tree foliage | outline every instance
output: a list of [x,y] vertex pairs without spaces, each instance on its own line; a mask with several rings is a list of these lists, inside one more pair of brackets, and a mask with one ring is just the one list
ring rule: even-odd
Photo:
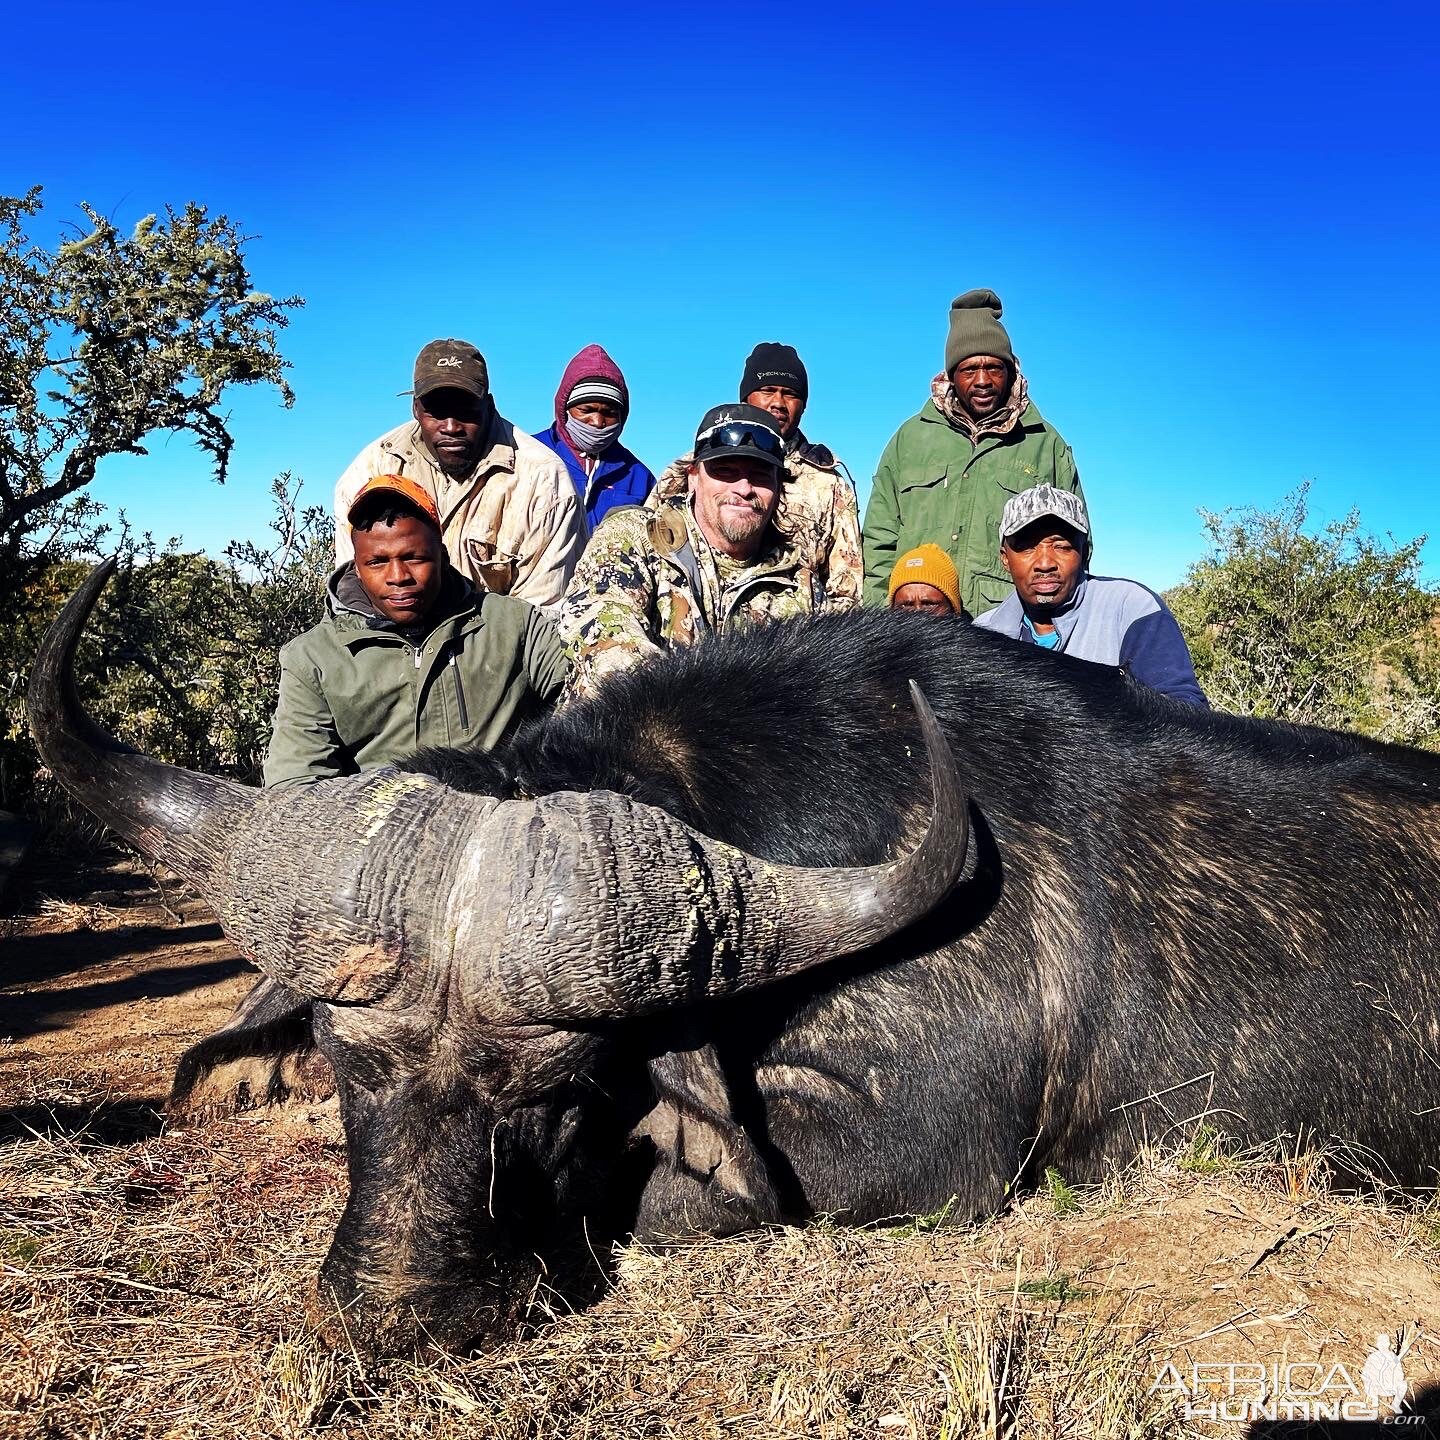
[[276,340],[298,298],[277,299],[253,288],[244,255],[247,238],[230,219],[193,203],[143,218],[127,236],[89,205],[70,239],[48,249],[28,233],[42,207],[39,187],[22,196],[0,196],[0,581],[10,606],[0,634],[0,808],[36,808],[49,799],[25,723],[23,701],[29,666],[44,627],[102,549],[117,550],[123,563],[81,652],[81,673],[100,719],[123,738],[172,761],[252,777],[257,772],[275,690],[275,649],[318,616],[331,527],[324,512],[297,510],[297,489],[286,476],[276,482],[276,544],[229,546],[223,563],[130,533],[122,517],[117,534],[86,490],[106,456],[146,453],[144,440],[156,431],[189,435],[207,457],[214,480],[225,480],[234,441],[220,406],[229,387],[265,382],[277,387],[284,405],[294,402]]
[[[276,510],[269,543],[235,542],[220,561],[122,530],[115,547],[122,561],[88,626],[77,659],[77,678],[88,707],[100,724],[128,743],[166,761],[255,783],[259,778],[278,686],[278,648],[320,617],[333,554],[333,524],[326,509],[298,507],[298,484],[284,475],[272,487]],[[24,712],[22,676],[45,628],[88,568],[89,559],[73,558],[43,566],[32,582],[22,640],[14,647],[24,659],[4,680],[0,735],[0,807],[49,814],[64,803],[38,767]]]
[[1201,684],[1214,705],[1230,711],[1360,731],[1380,738],[1427,745],[1440,738],[1440,653],[1436,641],[1437,596],[1421,581],[1420,556],[1425,536],[1401,543],[1365,533],[1357,511],[1319,528],[1309,526],[1308,486],[1302,486],[1271,512],[1252,507],[1221,513],[1201,512],[1210,548],[1169,598],[1189,644]]
[[146,454],[142,441],[156,431],[187,433],[209,456],[215,480],[224,482],[233,442],[218,403],[229,386],[265,382],[277,386],[287,407],[293,400],[276,340],[298,298],[278,299],[253,289],[243,254],[246,239],[229,219],[193,203],[143,218],[127,237],[90,206],[81,206],[87,227],[51,251],[31,240],[25,226],[42,210],[38,186],[22,197],[0,196],[0,575],[19,579],[32,563],[63,554],[92,536],[98,513],[82,494],[107,454]]

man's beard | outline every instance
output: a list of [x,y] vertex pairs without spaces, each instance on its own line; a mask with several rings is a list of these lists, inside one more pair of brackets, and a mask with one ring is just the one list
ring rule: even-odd
[[716,526],[723,538],[730,544],[741,544],[751,539],[763,525],[763,519],[756,520],[763,515],[762,507],[751,507],[747,513],[742,513],[737,505],[726,504],[718,507]]
[[436,460],[442,473],[451,480],[465,479],[474,469],[477,457],[467,450],[462,458],[450,456],[437,451]]

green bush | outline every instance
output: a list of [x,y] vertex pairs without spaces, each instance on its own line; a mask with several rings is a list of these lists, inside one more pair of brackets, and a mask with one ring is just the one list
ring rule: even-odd
[[[321,616],[333,552],[333,525],[326,510],[297,508],[295,482],[283,475],[273,485],[276,507],[271,544],[232,543],[219,561],[122,531],[117,548],[122,562],[91,620],[77,658],[77,681],[97,722],[129,744],[170,762],[257,783],[276,697],[279,647]],[[63,797],[41,772],[25,720],[22,683],[42,631],[88,568],[89,560],[54,561],[38,573],[24,608],[25,624],[0,638],[8,680],[0,723],[0,807],[30,813],[53,825],[70,815]]]
[[1315,531],[1308,527],[1308,487],[1302,486],[1271,512],[1252,507],[1220,514],[1201,512],[1211,552],[1191,566],[1185,582],[1167,597],[1189,643],[1200,681],[1213,705],[1229,711],[1356,731],[1382,739],[1434,746],[1440,737],[1440,650],[1436,637],[1437,596],[1421,582],[1420,555],[1425,536],[1402,543],[1365,534],[1356,511]]
[[230,219],[194,203],[142,218],[128,235],[88,205],[67,239],[48,248],[29,233],[42,210],[38,186],[22,196],[0,196],[0,590],[10,602],[0,636],[0,808],[36,812],[53,822],[65,809],[47,789],[25,724],[23,700],[30,664],[44,629],[93,560],[106,550],[120,553],[122,567],[92,626],[79,660],[80,677],[100,719],[124,739],[167,759],[250,778],[256,775],[275,686],[274,648],[317,616],[323,569],[329,558],[328,517],[317,511],[297,512],[290,478],[277,480],[277,545],[231,545],[220,562],[131,535],[123,520],[117,536],[86,491],[106,456],[145,453],[145,441],[156,432],[189,436],[206,456],[217,482],[225,479],[233,443],[221,401],[232,387],[266,382],[293,403],[277,341],[297,298],[278,299],[253,288],[243,249],[248,239]]

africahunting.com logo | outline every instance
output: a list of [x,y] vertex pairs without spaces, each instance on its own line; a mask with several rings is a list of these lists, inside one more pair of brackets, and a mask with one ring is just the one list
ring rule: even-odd
[[1425,1417],[1405,1411],[1409,1389],[1402,1360],[1416,1336],[1408,1325],[1395,1338],[1387,1333],[1377,1334],[1374,1347],[1359,1366],[1319,1360],[1289,1362],[1231,1361],[1193,1362],[1183,1367],[1169,1361],[1160,1369],[1149,1392],[1179,1401],[1184,1418],[1231,1422],[1252,1422],[1261,1420],[1332,1421],[1368,1421],[1400,1426],[1425,1424]]

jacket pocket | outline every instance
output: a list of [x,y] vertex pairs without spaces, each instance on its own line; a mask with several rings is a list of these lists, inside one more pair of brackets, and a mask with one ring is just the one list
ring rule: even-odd
[[897,504],[898,514],[897,555],[926,542],[935,542],[954,556],[963,530],[960,487],[950,485],[949,468],[943,464],[914,472],[913,478],[897,483]]
[[948,466],[933,466],[918,468],[910,475],[896,481],[896,490],[901,493],[932,491],[943,493],[948,487]]
[[944,549],[955,550],[953,538],[960,527],[960,490],[950,483],[949,465],[933,464],[912,470],[909,480],[896,481],[896,508],[899,512],[896,541],[898,554],[928,540],[934,540]]
[[1008,575],[989,572],[977,572],[974,577],[974,585],[978,600],[977,616],[1003,603],[1013,592],[1013,585]]
[[1013,496],[1042,483],[1042,477],[1017,465],[997,470],[994,475],[995,484],[1009,495]]
[[514,583],[521,557],[500,550],[493,543],[471,540],[466,545],[472,573],[485,590],[499,594],[508,594]]

